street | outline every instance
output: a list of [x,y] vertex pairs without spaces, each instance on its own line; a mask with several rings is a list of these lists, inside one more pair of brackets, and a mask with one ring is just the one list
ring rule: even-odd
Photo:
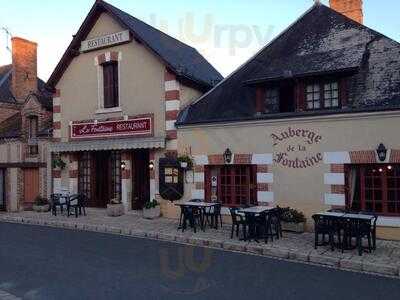
[[246,299],[250,298],[277,299],[397,299],[400,292],[400,280],[330,269],[254,256],[209,249],[196,248],[170,243],[88,232],[82,232],[34,226],[0,223],[0,290],[22,299],[212,299]]

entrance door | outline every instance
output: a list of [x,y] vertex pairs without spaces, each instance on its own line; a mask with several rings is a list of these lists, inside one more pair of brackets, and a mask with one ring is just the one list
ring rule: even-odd
[[5,171],[4,169],[0,169],[0,211],[4,211],[6,210],[6,206],[5,189]]
[[101,208],[105,208],[110,201],[109,196],[109,182],[110,178],[109,173],[109,159],[110,153],[105,151],[100,151],[93,154],[94,166],[93,179],[94,177],[94,186],[90,206],[95,207]]
[[27,208],[31,208],[36,197],[38,197],[40,193],[39,192],[39,169],[31,168],[27,169],[23,169],[24,176],[24,207]]
[[133,154],[133,177],[132,175],[134,191],[133,192],[132,207],[134,210],[138,210],[142,209],[145,203],[150,200],[150,187],[149,156],[149,150],[135,150]]

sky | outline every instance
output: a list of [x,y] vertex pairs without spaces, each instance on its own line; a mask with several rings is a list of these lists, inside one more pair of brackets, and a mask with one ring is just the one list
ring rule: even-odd
[[[201,54],[225,76],[231,73],[298,18],[313,5],[315,0],[181,0],[107,0],[112,4],[151,25],[156,27],[190,45],[198,49]],[[2,27],[7,28],[13,36],[17,36],[32,40],[39,44],[38,53],[38,71],[40,78],[46,81],[53,71],[55,67],[95,1],[91,0],[0,0],[0,65],[11,63],[11,56],[7,48],[10,43]],[[400,0],[364,0],[364,24],[400,42],[400,19],[397,14],[400,9]],[[321,0],[326,5],[330,0]]]

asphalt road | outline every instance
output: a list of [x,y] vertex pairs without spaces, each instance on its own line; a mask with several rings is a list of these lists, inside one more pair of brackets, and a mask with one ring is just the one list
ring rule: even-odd
[[33,226],[0,223],[0,291],[25,299],[177,299],[281,299],[400,299],[400,280],[342,271],[308,265],[275,260],[261,257],[186,246],[170,243],[87,232],[81,232]]

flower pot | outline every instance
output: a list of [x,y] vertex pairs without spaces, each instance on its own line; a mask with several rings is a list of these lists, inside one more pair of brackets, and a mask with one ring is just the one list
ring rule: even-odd
[[188,165],[188,163],[186,162],[181,162],[180,165],[182,169],[187,169]]
[[33,205],[32,207],[33,211],[37,212],[42,213],[50,211],[50,205],[48,204],[46,205]]
[[148,209],[143,209],[143,217],[146,219],[154,219],[159,218],[161,214],[161,210],[159,205],[154,208]]
[[282,222],[282,230],[285,231],[293,232],[298,233],[304,233],[305,231],[305,222],[300,223],[296,223]]
[[107,207],[107,216],[112,217],[118,217],[124,215],[125,210],[124,209],[124,205],[122,204],[108,204]]

